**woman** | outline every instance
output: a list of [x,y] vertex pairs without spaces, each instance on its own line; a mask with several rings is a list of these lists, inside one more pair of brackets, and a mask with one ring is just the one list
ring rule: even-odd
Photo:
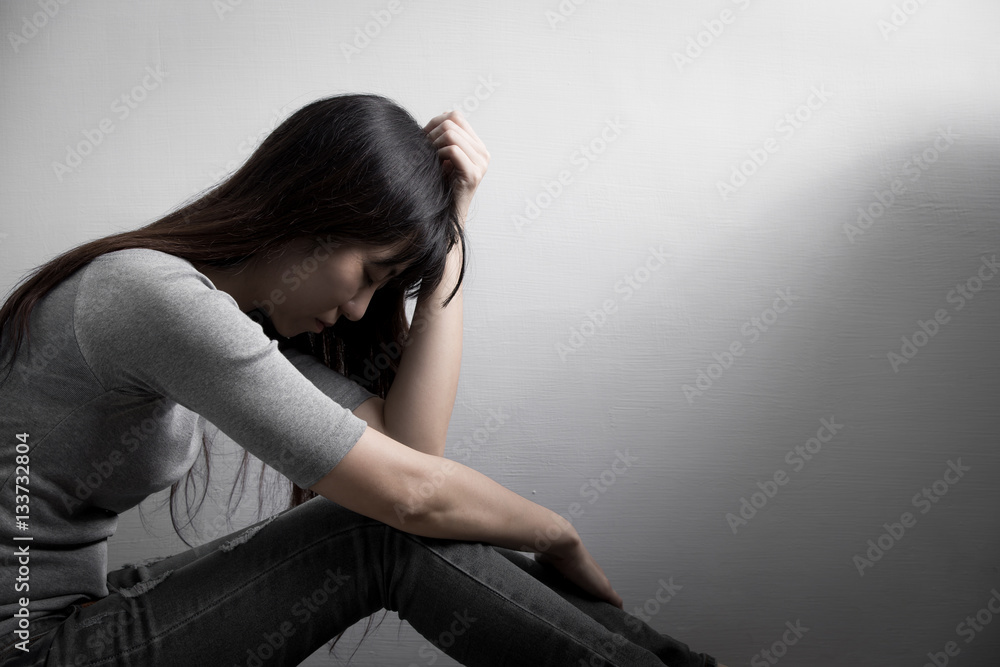
[[[442,457],[457,384],[461,344],[461,281],[464,274],[464,220],[490,155],[461,113],[442,113],[421,129],[406,111],[376,95],[342,95],[312,102],[282,123],[235,173],[195,201],[144,227],[82,244],[39,268],[13,291],[0,312],[3,480],[0,552],[11,581],[0,600],[3,665],[295,665],[359,620],[382,608],[393,610],[453,658],[467,665],[716,665],[715,660],[655,631],[623,611],[620,599],[568,520],[513,493],[472,469]],[[224,432],[252,454],[293,482],[289,509],[246,529],[176,555],[129,565],[108,573],[106,547],[120,514],[168,486],[173,522],[175,493],[197,494],[194,466],[213,428]],[[417,296],[412,326],[407,324],[405,302]]]

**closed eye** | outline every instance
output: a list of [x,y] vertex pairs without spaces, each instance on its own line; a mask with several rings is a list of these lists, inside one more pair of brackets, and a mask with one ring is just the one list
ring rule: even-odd
[[[394,266],[383,278],[383,282],[387,282],[399,274],[399,268]],[[375,282],[372,278],[367,266],[366,265],[364,275],[368,286],[372,286]],[[377,266],[382,267],[388,265],[384,263],[376,263]]]

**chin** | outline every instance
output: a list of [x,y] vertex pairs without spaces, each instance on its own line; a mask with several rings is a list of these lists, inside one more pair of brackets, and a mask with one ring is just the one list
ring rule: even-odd
[[272,326],[274,330],[277,334],[283,338],[290,338],[302,332],[288,332],[285,327],[284,323],[274,321],[272,318]]

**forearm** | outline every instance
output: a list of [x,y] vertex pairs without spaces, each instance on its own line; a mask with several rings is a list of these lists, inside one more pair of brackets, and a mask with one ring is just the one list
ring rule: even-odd
[[569,551],[580,543],[579,533],[566,518],[517,494],[477,471],[452,460],[443,459],[424,474],[426,481],[412,488],[406,504],[397,506],[398,529],[423,536],[483,542],[516,550],[561,554]]
[[445,274],[438,288],[425,300],[419,300],[414,310],[409,339],[402,355],[395,379],[385,399],[384,420],[388,435],[419,451],[437,456],[443,456],[448,428],[456,396],[461,361],[462,341],[463,297],[461,287],[446,307],[440,305],[455,288],[461,268],[461,248],[455,245],[448,255]]
[[451,460],[417,451],[368,426],[361,438],[330,472],[309,488],[322,496],[351,510],[402,531],[427,537],[484,542],[512,549],[551,553],[567,553],[580,543],[579,535],[568,519],[513,492],[473,469]]
[[622,608],[622,600],[587,550],[569,520],[514,493],[474,470],[456,462],[417,451],[367,426],[361,437],[329,472],[309,488],[335,503],[401,531],[425,537],[480,542],[519,551],[535,552],[537,560],[555,566],[563,575],[591,594]]

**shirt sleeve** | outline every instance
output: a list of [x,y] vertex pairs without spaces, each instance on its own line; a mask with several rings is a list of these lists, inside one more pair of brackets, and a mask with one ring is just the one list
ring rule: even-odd
[[[308,360],[296,359],[297,367],[264,332],[260,325],[243,313],[231,295],[216,288],[186,260],[151,249],[129,249],[98,256],[85,269],[74,310],[74,326],[81,353],[105,391],[149,392],[166,397],[204,417],[229,437],[302,488],[309,488],[334,468],[360,438],[368,424],[328,395],[339,396],[351,403],[362,396],[360,386],[314,359],[328,373],[320,373]],[[309,368],[309,379],[298,368]]]

